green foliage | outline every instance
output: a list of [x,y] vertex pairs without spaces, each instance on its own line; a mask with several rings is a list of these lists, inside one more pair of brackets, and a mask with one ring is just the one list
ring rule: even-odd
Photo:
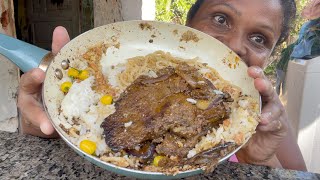
[[192,5],[196,0],[156,0],[156,20],[168,22],[171,22],[179,24],[185,24],[186,20],[187,14],[189,10]]
[[278,62],[274,61],[272,63],[267,66],[264,70],[264,73],[267,75],[273,75],[274,74],[276,69],[277,63]]
[[296,19],[295,21],[290,35],[295,37],[297,36],[299,32],[301,27],[306,20],[302,18],[301,14],[303,9],[307,4],[310,0],[296,0],[297,12]]
[[283,49],[281,53],[281,57],[278,63],[277,64],[277,69],[283,70],[285,73],[290,59],[291,54],[293,51],[295,44],[294,42],[293,44],[291,44],[286,48]]

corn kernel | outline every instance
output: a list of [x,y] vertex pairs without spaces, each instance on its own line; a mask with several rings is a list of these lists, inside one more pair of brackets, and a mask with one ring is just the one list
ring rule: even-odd
[[80,73],[78,77],[80,80],[84,80],[88,78],[89,76],[89,72],[87,70],[84,70],[80,71]]
[[68,76],[72,78],[78,78],[80,72],[76,69],[74,68],[69,68],[68,72]]
[[60,90],[65,93],[67,93],[71,87],[72,85],[72,83],[68,81],[63,83],[62,83],[60,87]]
[[111,95],[105,95],[101,97],[100,102],[105,105],[109,105],[112,104],[113,99]]
[[164,158],[164,156],[162,156],[158,155],[157,157],[156,155],[153,161],[153,165],[157,167],[159,166],[159,164],[160,160]]
[[86,153],[91,155],[95,153],[96,147],[96,143],[92,141],[88,140],[84,140],[80,142],[80,149]]

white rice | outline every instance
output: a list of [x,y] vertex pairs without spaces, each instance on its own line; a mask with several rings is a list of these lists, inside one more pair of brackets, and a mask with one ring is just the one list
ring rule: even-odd
[[212,71],[208,68],[202,68],[198,71],[202,74],[210,73]]
[[154,78],[155,78],[159,77],[157,75],[154,71],[150,70],[149,72],[148,70],[147,76]]
[[[71,141],[75,144],[79,146],[82,140],[90,140],[96,143],[97,147],[95,153],[95,154],[99,156],[110,151],[110,148],[106,145],[103,135],[103,130],[100,126],[103,121],[105,117],[115,112],[115,108],[114,105],[104,105],[99,102],[99,100],[102,95],[97,93],[93,91],[91,87],[94,81],[94,77],[90,77],[85,80],[80,82],[81,83],[74,82],[72,86],[67,94],[64,98],[61,104],[61,108],[62,112],[60,115],[61,124],[64,128],[69,129],[74,129],[78,131],[78,136],[74,135]],[[75,124],[74,118],[76,118],[77,124]]]
[[186,100],[190,103],[192,104],[196,104],[198,102],[196,100],[191,98],[187,98]]
[[64,98],[61,104],[61,108],[63,113],[69,120],[73,118],[78,118],[82,115],[87,112],[92,104],[97,101],[98,97],[94,91],[92,90],[91,85],[93,83],[94,79],[93,77],[90,77],[85,80],[80,82],[81,83],[74,82],[66,96]]
[[[259,118],[254,116],[256,111],[255,108],[251,109],[247,107],[252,103],[257,104],[249,101],[253,101],[254,100],[249,98],[245,100],[239,100],[239,102],[234,104],[235,107],[239,103],[239,108],[233,108],[229,120],[231,125],[227,126],[221,125],[218,129],[213,128],[211,133],[207,134],[206,136],[202,138],[200,142],[196,144],[195,148],[189,151],[187,157],[190,158],[194,156],[198,153],[206,150],[218,144],[223,140],[225,142],[234,142],[239,145],[245,142],[253,134],[258,123],[255,119]],[[242,135],[243,132],[247,132]]]
[[128,121],[130,122],[124,123],[124,127],[127,128],[131,126],[133,122],[132,121]]
[[243,108],[247,108],[249,104],[249,101],[245,100],[239,100],[239,103],[238,101],[239,106]]

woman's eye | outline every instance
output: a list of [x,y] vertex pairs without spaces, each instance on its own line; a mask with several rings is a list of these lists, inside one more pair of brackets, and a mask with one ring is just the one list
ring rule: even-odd
[[216,15],[215,14],[214,19],[218,24],[228,26],[227,20],[226,16],[222,15]]
[[263,45],[266,43],[266,40],[263,36],[259,35],[254,35],[249,38],[255,43]]

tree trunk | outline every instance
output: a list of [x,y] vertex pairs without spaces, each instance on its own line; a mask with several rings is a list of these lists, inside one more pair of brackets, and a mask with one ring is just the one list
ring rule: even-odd
[[[17,131],[18,125],[17,110],[16,101],[16,97],[18,85],[19,71],[17,67],[7,60],[4,56],[0,55],[0,82],[1,86],[0,91],[0,106],[1,104],[0,113],[0,130],[5,131],[13,132]],[[0,17],[1,21],[0,26],[0,33],[8,35],[14,37],[16,37],[14,17],[14,8],[12,0],[0,0]]]

